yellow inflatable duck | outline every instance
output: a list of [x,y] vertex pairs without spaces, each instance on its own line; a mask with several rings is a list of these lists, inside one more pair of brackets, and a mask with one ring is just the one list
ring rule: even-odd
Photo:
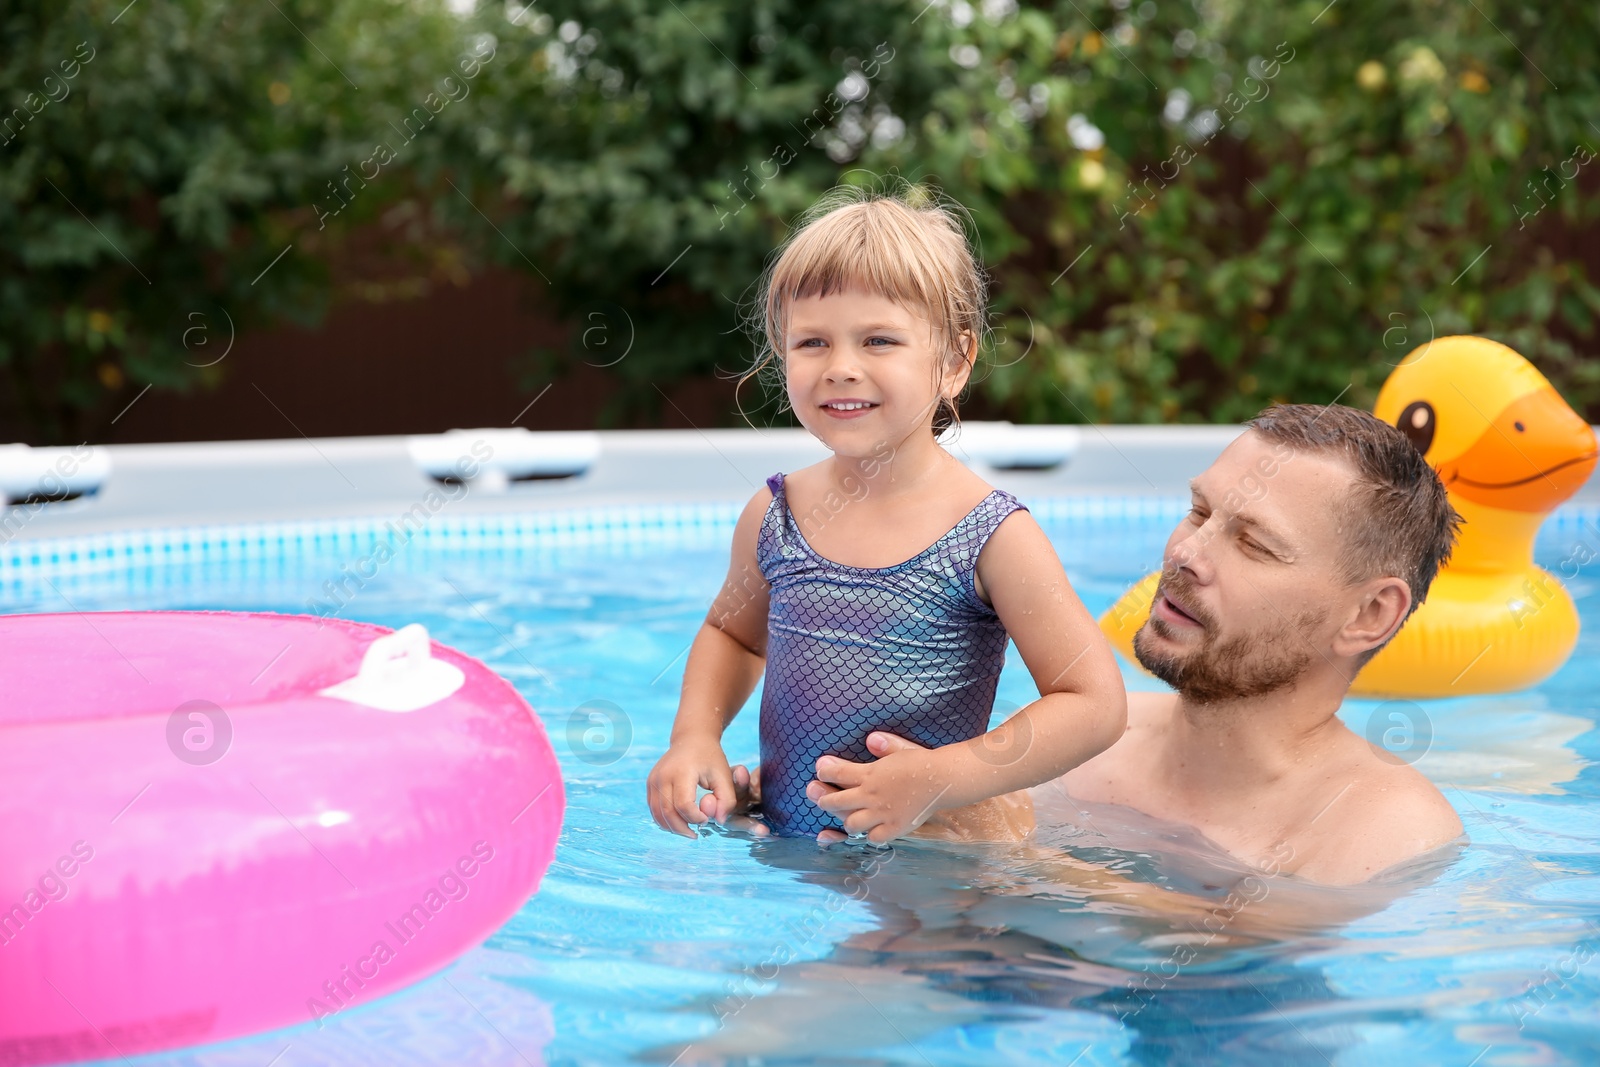
[[[1403,430],[1439,473],[1464,521],[1452,558],[1433,583],[1425,601],[1393,640],[1362,669],[1351,692],[1359,696],[1440,697],[1503,692],[1538,684],[1565,663],[1576,643],[1579,625],[1576,608],[1557,578],[1533,564],[1534,539],[1545,517],[1584,484],[1596,466],[1597,448],[1593,428],[1568,406],[1543,375],[1514,350],[1482,337],[1459,336],[1436,339],[1411,353],[1386,380],[1373,414]],[[1146,621],[1158,573],[1137,584],[1101,618],[1101,628],[1131,662],[1133,636]]]

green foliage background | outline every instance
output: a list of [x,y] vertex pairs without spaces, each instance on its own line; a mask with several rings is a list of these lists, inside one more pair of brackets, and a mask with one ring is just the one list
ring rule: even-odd
[[[1369,404],[1391,363],[1433,334],[1486,333],[1530,356],[1578,406],[1600,415],[1595,174],[1600,138],[1600,8],[1450,0],[1253,4],[1224,0],[1017,4],[768,0],[593,0],[480,5],[466,16],[424,0],[102,2],[22,0],[0,13],[0,99],[12,121],[0,136],[0,379],[35,442],[110,438],[115,414],[143,388],[202,388],[227,369],[196,350],[185,316],[194,308],[225,309],[241,330],[286,317],[312,321],[355,281],[343,250],[381,229],[396,260],[497,261],[538,276],[575,328],[571,349],[528,354],[529,383],[613,358],[586,324],[626,319],[633,349],[609,370],[621,383],[614,418],[647,421],[672,382],[743,368],[752,348],[739,329],[739,303],[791,220],[836,181],[929,180],[969,208],[995,281],[996,342],[978,390],[989,412],[1043,421],[1235,421],[1275,398]],[[404,146],[393,130],[477,48],[493,53],[467,87]],[[330,188],[385,140],[398,157],[332,217]],[[95,50],[57,102],[43,82],[83,41]]]

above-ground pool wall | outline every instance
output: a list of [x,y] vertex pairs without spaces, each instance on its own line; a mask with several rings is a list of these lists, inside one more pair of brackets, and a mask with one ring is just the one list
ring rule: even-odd
[[[169,526],[401,514],[417,505],[463,514],[575,509],[620,504],[743,501],[772,473],[797,469],[824,457],[824,449],[804,430],[619,431],[547,435],[522,431],[455,431],[450,440],[396,436],[102,446],[110,468],[97,491],[64,501],[14,503],[0,514],[0,543]],[[1143,427],[1139,426],[1011,427],[1005,424],[971,424],[950,447],[992,483],[1025,498],[1084,495],[1177,497],[1241,430],[1236,426]],[[537,460],[542,451],[580,457],[558,469],[586,468],[571,476],[538,476],[484,477],[512,451]],[[437,480],[423,471],[418,442],[458,453],[471,464],[488,454],[476,478],[463,483]],[[1600,504],[1600,478],[1592,478],[1575,500]],[[71,449],[61,449],[50,461],[58,469],[77,468]]]

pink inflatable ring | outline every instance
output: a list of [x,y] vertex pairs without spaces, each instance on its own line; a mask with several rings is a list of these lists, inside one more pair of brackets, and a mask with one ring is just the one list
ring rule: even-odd
[[535,891],[553,855],[565,803],[558,765],[541,724],[511,685],[477,660],[432,642],[419,624],[392,633],[375,625],[302,616],[216,612],[119,612],[0,616],[0,964],[0,1065],[51,1063],[157,1051],[327,1018],[434,973],[504,924]]

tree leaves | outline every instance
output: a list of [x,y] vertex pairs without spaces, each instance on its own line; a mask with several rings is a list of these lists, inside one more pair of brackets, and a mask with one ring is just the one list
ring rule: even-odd
[[[121,4],[24,0],[0,15],[0,103],[23,110],[0,135],[0,374],[32,440],[94,437],[142,386],[200,387],[228,368],[194,371],[177,308],[226,307],[242,330],[282,316],[312,319],[338,289],[361,288],[340,249],[382,217],[425,262],[500,262],[539,278],[554,306],[576,323],[600,306],[628,315],[637,341],[611,373],[623,384],[611,417],[647,421],[672,382],[745,367],[753,350],[740,329],[740,302],[793,219],[832,184],[891,174],[935,182],[968,207],[994,280],[994,317],[1003,337],[978,385],[994,410],[1033,420],[1241,420],[1273,398],[1369,404],[1389,365],[1435,330],[1482,332],[1518,346],[1580,406],[1600,404],[1600,372],[1579,354],[1592,346],[1600,302],[1575,233],[1593,232],[1600,143],[1596,13],[1572,6],[1541,9],[1531,22],[1510,2],[1451,7],[1420,0],[1263,5],[1152,3],[859,3],[854,0],[543,0],[537,5],[483,3],[464,19],[435,4],[372,0],[235,5],[219,0],[146,0],[118,16]],[[590,363],[577,329],[570,350],[530,352],[524,375],[533,382]],[[400,131],[452,70],[468,91]],[[43,79],[85,47],[93,52],[54,100]],[[493,55],[464,80],[459,57],[482,45]],[[377,143],[394,146],[394,160],[370,176]],[[116,331],[88,330],[93,314],[111,315]]]

